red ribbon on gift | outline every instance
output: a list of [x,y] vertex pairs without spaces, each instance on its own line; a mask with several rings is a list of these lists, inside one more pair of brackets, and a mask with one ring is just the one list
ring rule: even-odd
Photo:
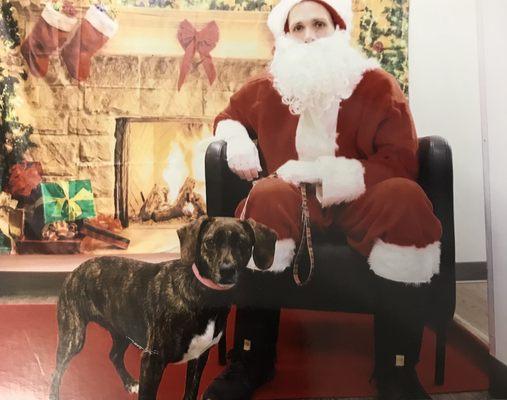
[[191,63],[196,51],[199,53],[201,60],[210,84],[213,83],[216,77],[216,71],[210,53],[217,44],[219,37],[219,28],[215,21],[209,22],[201,31],[196,31],[195,27],[186,19],[180,23],[177,35],[178,40],[185,52],[180,68],[180,73],[178,83],[178,91],[183,84],[190,69]]

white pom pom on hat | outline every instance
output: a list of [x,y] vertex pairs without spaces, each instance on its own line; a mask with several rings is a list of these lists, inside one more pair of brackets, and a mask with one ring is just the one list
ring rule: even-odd
[[352,5],[351,0],[281,0],[272,10],[269,15],[267,23],[269,28],[274,36],[276,38],[282,35],[286,32],[286,25],[288,16],[291,9],[296,5],[303,1],[313,1],[322,5],[329,11],[334,22],[341,29],[350,32],[352,28],[352,20],[353,16],[352,11]]

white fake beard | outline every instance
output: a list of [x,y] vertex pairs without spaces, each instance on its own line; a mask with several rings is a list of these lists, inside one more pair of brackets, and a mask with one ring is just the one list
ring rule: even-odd
[[284,104],[288,105],[291,113],[297,115],[301,114],[305,109],[320,109],[322,113],[333,104],[349,97],[362,78],[363,73],[367,70],[377,68],[379,64],[376,60],[367,58],[350,44],[349,37],[344,31],[338,29],[330,36],[318,39],[310,43],[300,43],[287,34],[276,39],[274,58],[268,68],[274,79],[273,84],[281,96]]

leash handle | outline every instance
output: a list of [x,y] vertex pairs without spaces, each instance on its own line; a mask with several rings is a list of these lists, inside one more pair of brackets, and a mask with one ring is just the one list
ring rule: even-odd
[[[308,207],[307,192],[307,184],[301,183],[299,186],[302,198],[302,211],[301,215],[302,227],[302,233],[298,249],[294,258],[293,265],[293,277],[297,286],[305,286],[310,282],[313,276],[315,267],[313,247],[310,224],[310,219]],[[300,275],[299,266],[301,256],[302,256],[305,246],[308,252],[310,264],[310,269],[306,278],[303,280]]]

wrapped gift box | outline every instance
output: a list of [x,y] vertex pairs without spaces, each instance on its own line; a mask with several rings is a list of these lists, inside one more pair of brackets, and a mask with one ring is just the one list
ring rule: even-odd
[[16,209],[10,211],[9,216],[9,225],[10,235],[15,238],[20,238],[24,236],[24,223],[25,219],[24,214],[24,209]]
[[9,238],[0,231],[0,254],[9,254],[11,251],[11,243]]
[[45,224],[58,221],[75,221],[95,217],[95,212],[94,199],[90,180],[81,180],[61,181],[40,183],[42,197],[41,199],[44,212],[44,220]]
[[18,254],[72,254],[79,253],[80,251],[81,240],[58,240],[54,241],[44,240],[33,240],[24,239],[16,241],[16,250]]
[[42,239],[41,235],[43,227],[47,224],[52,222],[63,221],[69,222],[92,218],[96,215],[92,188],[90,180],[73,180],[69,181],[65,181],[45,182],[40,184],[37,190],[33,192],[35,196],[32,204],[25,207],[26,220],[25,229],[25,236],[29,239]]

